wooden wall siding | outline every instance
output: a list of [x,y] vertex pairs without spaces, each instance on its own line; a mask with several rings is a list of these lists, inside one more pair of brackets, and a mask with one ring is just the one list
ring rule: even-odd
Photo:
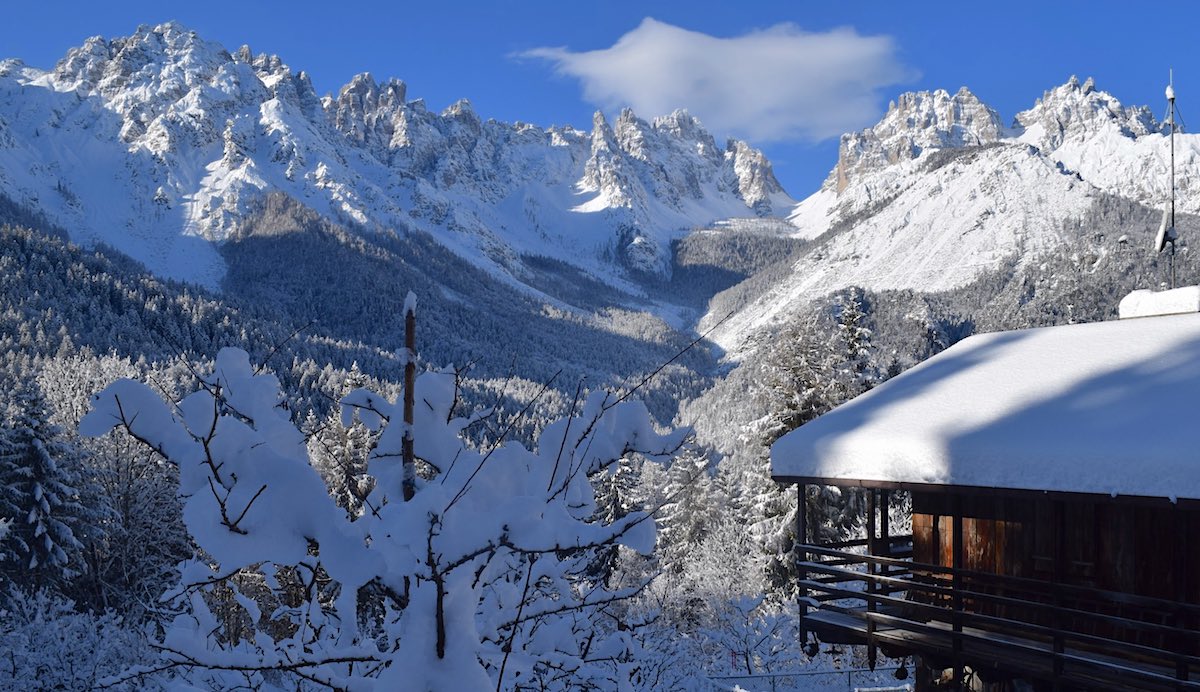
[[[1145,595],[1173,600],[1179,598],[1181,585],[1175,576],[1179,569],[1195,574],[1200,567],[1200,512],[1126,505],[1118,503],[1066,502],[1064,520],[1067,534],[1065,580],[1070,584]],[[1053,500],[1047,499],[968,498],[962,502],[966,569],[1052,581],[1056,540]],[[950,501],[943,495],[913,493],[914,560],[944,566],[952,565],[952,522]],[[1200,577],[1187,582],[1186,595],[1187,602],[1200,603]],[[934,546],[934,521],[940,541]],[[1188,559],[1180,562],[1178,552],[1183,550]],[[1181,544],[1181,536],[1186,536],[1189,545]]]
[[[1173,507],[1153,508],[1115,502],[1063,501],[1062,520],[1065,530],[1063,580],[1068,584],[1200,604],[1200,511],[1181,510]],[[1057,517],[1052,496],[1035,496],[1028,499],[966,495],[962,496],[965,569],[973,571],[1053,581],[1056,573]],[[953,495],[913,492],[912,497],[913,513],[913,561],[949,567],[953,564]],[[1034,615],[1013,612],[1011,607],[967,603],[967,607],[981,613],[1033,621]],[[1125,605],[1088,603],[1086,608],[1108,614],[1136,617]],[[1072,629],[1108,637],[1118,636],[1092,623],[1058,623]],[[1136,642],[1159,647],[1168,644],[1152,635],[1133,635]],[[1051,602],[1051,595],[1023,595],[1024,600]],[[1171,624],[1169,615],[1163,614],[1163,624]]]

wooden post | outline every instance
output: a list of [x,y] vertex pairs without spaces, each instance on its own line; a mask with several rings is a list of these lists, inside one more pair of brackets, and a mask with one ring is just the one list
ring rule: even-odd
[[942,559],[943,555],[942,544],[941,519],[943,515],[939,513],[932,514],[931,541],[934,550],[932,562],[934,566],[944,567],[949,565],[943,564]]
[[[877,588],[874,577],[876,573],[876,563],[868,561],[866,566],[868,575],[867,580],[867,596],[866,608],[868,613],[866,625],[868,652],[868,666],[873,672],[876,666],[877,658],[877,647],[875,637],[875,619],[870,615],[875,613],[877,609],[876,602],[874,598]],[[876,524],[876,490],[867,488],[867,553],[872,556],[877,555]]]
[[[1189,600],[1189,585],[1188,564],[1191,552],[1189,523],[1190,519],[1188,513],[1180,511],[1177,503],[1173,511],[1176,537],[1174,574],[1176,579],[1176,598],[1178,605],[1173,616],[1175,628],[1186,631],[1189,624],[1186,610],[1184,606]],[[1175,637],[1175,650],[1178,655],[1176,662],[1176,679],[1182,681],[1189,681],[1189,665],[1183,657],[1191,653],[1193,639],[1189,637]]]
[[[886,489],[880,489],[880,508],[879,512],[880,516],[880,541],[882,545],[882,551],[889,558],[893,557],[892,546],[890,534],[890,522],[889,491]],[[891,570],[890,566],[886,565],[882,565],[878,571],[886,576],[890,574]]]
[[808,589],[803,583],[808,577],[807,569],[804,565],[808,560],[808,553],[804,546],[808,544],[807,499],[806,484],[798,483],[797,488],[796,545],[797,577],[799,582],[798,593],[799,637],[802,648],[807,642],[807,633],[805,619],[808,612]]
[[1063,689],[1062,681],[1064,644],[1063,631],[1065,626],[1064,617],[1061,610],[1064,606],[1062,585],[1066,582],[1067,572],[1067,534],[1065,505],[1063,500],[1054,500],[1052,504],[1053,512],[1055,544],[1054,549],[1054,592],[1053,604],[1055,609],[1053,617],[1053,689],[1057,692]]
[[880,489],[880,536],[884,545],[884,550],[887,551],[889,557],[891,557],[890,524],[889,491],[886,489]]
[[952,564],[953,572],[952,579],[953,589],[952,608],[953,641],[952,642],[954,667],[954,684],[956,689],[963,689],[964,665],[962,654],[962,617],[964,604],[962,594],[964,583],[962,571],[965,569],[962,496],[955,493],[953,502],[952,531]]
[[[931,564],[937,567],[946,567],[943,561],[941,522],[942,514],[932,513],[931,542],[933,552]],[[930,570],[929,577],[930,582],[939,585],[943,583],[944,573]],[[941,595],[930,594],[928,597],[931,604],[944,605],[946,599]]]
[[415,316],[416,302],[415,295],[410,291],[405,302],[405,354],[403,412],[405,428],[402,440],[403,488],[403,496],[406,502],[412,500],[415,494],[415,460],[413,430],[415,369]]
[[[942,559],[942,514],[940,509],[931,516],[932,522],[930,529],[930,543],[934,552],[930,557],[929,563],[937,567],[949,567]],[[930,570],[928,576],[929,583],[939,586],[946,586],[946,573],[935,570]],[[930,606],[946,606],[946,596],[929,592],[923,596],[929,599]]]

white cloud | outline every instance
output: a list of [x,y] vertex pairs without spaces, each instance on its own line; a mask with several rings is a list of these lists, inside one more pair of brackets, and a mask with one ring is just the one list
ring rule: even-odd
[[648,18],[609,48],[575,53],[565,47],[533,49],[519,55],[552,61],[557,72],[581,80],[585,99],[609,111],[628,105],[642,116],[656,116],[684,107],[715,132],[747,138],[754,141],[820,140],[871,124],[879,115],[882,88],[915,78],[915,73],[897,60],[894,40],[885,36],[863,36],[848,27],[823,33],[806,32],[790,22],[729,39],[687,30]]

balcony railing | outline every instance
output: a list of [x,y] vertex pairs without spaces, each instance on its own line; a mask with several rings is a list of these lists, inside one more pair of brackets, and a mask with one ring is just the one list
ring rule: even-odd
[[878,647],[891,656],[918,654],[934,666],[961,670],[965,664],[981,676],[1032,678],[1106,689],[1167,690],[1200,690],[1200,606],[1138,595],[912,562],[910,536],[875,540],[876,556],[858,551],[867,541],[800,546],[800,595],[805,627],[825,640],[867,644],[872,661]]

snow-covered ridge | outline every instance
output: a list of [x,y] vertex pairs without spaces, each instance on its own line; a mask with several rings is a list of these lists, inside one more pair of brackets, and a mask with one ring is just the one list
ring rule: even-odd
[[362,229],[424,229],[462,255],[494,271],[517,276],[522,253],[554,256],[603,276],[618,277],[628,268],[661,273],[669,264],[668,241],[687,229],[726,217],[786,213],[794,203],[781,188],[764,156],[740,141],[718,146],[696,119],[681,111],[648,123],[627,110],[611,125],[598,113],[591,132],[482,120],[465,99],[436,114],[409,97],[404,82],[358,75],[335,95],[319,97],[304,72],[293,70],[277,56],[253,53],[246,45],[233,53],[176,23],[142,27],[126,38],[90,38],[47,72],[10,61],[0,64],[0,192],[40,210],[83,242],[106,242],[169,276],[215,285],[223,270],[213,245],[236,233],[254,204],[269,192],[282,191],[334,220]]
[[[821,189],[797,205],[789,216],[798,236],[815,240],[812,250],[794,266],[789,278],[746,306],[714,333],[716,341],[735,357],[749,349],[754,335],[782,321],[798,303],[853,284],[870,289],[944,290],[958,287],[1015,257],[1019,271],[1025,259],[1073,240],[1062,230],[1084,214],[1100,195],[1111,195],[1156,208],[1167,199],[1169,143],[1148,107],[1127,107],[1089,80],[1072,79],[1045,93],[1031,108],[1018,114],[1010,128],[1002,127],[999,114],[964,88],[952,95],[943,90],[900,95],[875,127],[842,136],[838,162]],[[1177,210],[1200,213],[1200,135],[1183,134],[1176,137]],[[702,327],[716,320],[712,313],[701,322]]]

